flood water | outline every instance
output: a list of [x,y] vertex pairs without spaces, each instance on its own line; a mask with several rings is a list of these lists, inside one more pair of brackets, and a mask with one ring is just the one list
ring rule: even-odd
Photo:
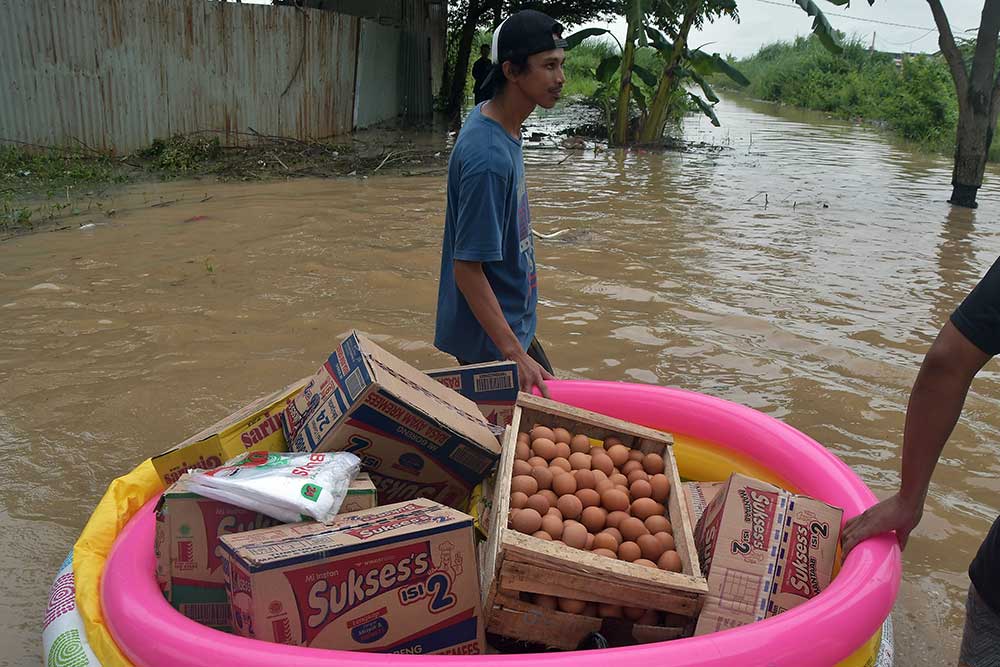
[[[539,334],[561,376],[675,385],[743,403],[790,423],[841,456],[880,496],[896,488],[905,402],[923,354],[950,312],[996,257],[1000,233],[1000,173],[990,170],[976,213],[948,207],[951,160],[914,153],[876,132],[810,114],[728,99],[719,108],[722,129],[693,116],[685,121],[685,139],[721,147],[658,153],[546,147],[525,152],[533,221],[538,231],[570,230],[553,240],[536,240],[540,282]],[[0,665],[33,665],[39,663],[41,622],[51,579],[111,479],[246,402],[313,371],[346,332],[355,326],[418,367],[438,367],[451,361],[431,347],[445,188],[444,176],[227,184],[196,182],[133,186],[115,196],[116,215],[84,228],[23,236],[0,244],[0,598]],[[922,524],[910,538],[895,619],[897,666],[955,664],[969,561],[997,511],[1000,378],[991,364],[974,383],[966,409],[937,470]]]

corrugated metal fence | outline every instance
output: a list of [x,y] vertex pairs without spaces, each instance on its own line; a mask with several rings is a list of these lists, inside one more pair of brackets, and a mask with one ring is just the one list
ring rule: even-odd
[[126,153],[149,144],[154,138],[205,130],[220,130],[222,141],[235,145],[249,126],[261,133],[312,139],[351,131],[353,123],[357,50],[361,18],[331,12],[200,0],[0,0],[0,138],[44,145],[67,145],[78,141],[97,149]]

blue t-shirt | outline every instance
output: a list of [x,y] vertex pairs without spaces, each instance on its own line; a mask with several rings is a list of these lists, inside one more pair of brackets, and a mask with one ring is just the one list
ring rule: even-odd
[[526,350],[534,337],[536,325],[537,281],[521,144],[498,123],[482,114],[477,106],[469,115],[459,135],[449,161],[446,210],[437,311],[435,347],[466,362],[480,362],[503,359],[501,353],[481,326],[455,283],[453,260],[481,262],[484,273],[513,332]]

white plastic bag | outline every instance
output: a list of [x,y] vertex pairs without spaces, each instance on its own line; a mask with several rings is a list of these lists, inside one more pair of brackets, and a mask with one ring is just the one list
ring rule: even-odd
[[361,462],[357,456],[348,452],[336,452],[293,454],[257,451],[240,455],[218,468],[207,470],[190,470],[190,487],[192,492],[217,500],[256,511],[286,523],[296,522],[310,517],[325,523],[333,519],[347,494],[349,486],[359,471]]

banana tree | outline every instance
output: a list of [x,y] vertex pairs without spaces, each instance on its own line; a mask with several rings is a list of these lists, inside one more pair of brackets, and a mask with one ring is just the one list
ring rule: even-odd
[[[624,45],[619,42],[620,54],[607,57],[598,68],[598,72],[619,71],[619,86],[614,124],[610,137],[613,143],[621,145],[628,142],[629,108],[634,99],[643,116],[636,139],[642,144],[652,144],[662,140],[671,100],[681,83],[688,81],[699,87],[705,98],[693,92],[686,93],[715,125],[720,124],[713,107],[719,100],[705,80],[706,76],[717,73],[724,74],[742,86],[750,82],[716,53],[711,55],[688,47],[688,37],[691,30],[725,15],[738,21],[737,0],[626,0],[627,31]],[[813,0],[792,0],[814,19],[813,30],[826,48],[836,53],[842,51],[832,27]],[[635,49],[651,46],[657,50],[663,65],[662,70],[657,76],[635,64]],[[567,38],[569,49],[589,37],[610,33],[605,29],[591,28],[573,34]],[[634,84],[633,75],[640,77],[654,93],[647,108],[644,96]],[[827,0],[836,5],[846,5],[850,0]]]

